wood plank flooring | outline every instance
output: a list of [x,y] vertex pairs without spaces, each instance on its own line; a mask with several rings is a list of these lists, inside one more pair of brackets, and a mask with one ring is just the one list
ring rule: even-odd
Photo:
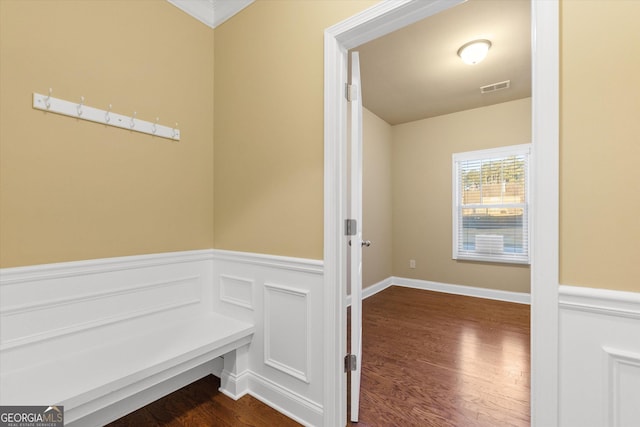
[[216,377],[210,375],[113,422],[108,427],[231,427],[247,426],[264,427],[291,427],[301,425],[252,397],[247,395],[236,401],[219,392],[220,380]]
[[352,425],[361,427],[378,426],[530,426],[530,361],[529,306],[393,286],[363,301],[363,352],[361,401],[359,423]]
[[[528,426],[530,422],[529,402],[530,374],[529,306],[399,287],[394,286],[363,301],[363,354],[360,422],[347,425],[360,427],[415,426],[461,427],[474,426]],[[294,426],[298,424],[248,395],[235,402],[217,391],[219,379],[209,376],[112,423],[109,427],[140,426]]]

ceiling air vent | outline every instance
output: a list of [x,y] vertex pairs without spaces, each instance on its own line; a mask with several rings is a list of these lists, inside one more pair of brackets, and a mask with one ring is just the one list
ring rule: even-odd
[[510,86],[510,80],[500,82],[480,87],[481,94],[484,94],[493,92],[501,90],[508,89]]

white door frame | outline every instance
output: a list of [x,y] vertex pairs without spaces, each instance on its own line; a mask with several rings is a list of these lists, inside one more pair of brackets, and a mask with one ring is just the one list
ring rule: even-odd
[[[531,274],[531,426],[555,427],[558,423],[558,306],[559,134],[559,4],[557,0],[532,0],[532,200],[531,219],[532,225]],[[346,217],[346,137],[347,133],[345,87],[347,80],[347,50],[389,33],[459,3],[464,0],[386,0],[326,30],[324,46],[324,272],[324,383],[323,402],[325,427],[343,426],[346,421],[346,383],[342,360],[346,352],[346,324],[345,309],[346,255],[344,231],[344,221]]]

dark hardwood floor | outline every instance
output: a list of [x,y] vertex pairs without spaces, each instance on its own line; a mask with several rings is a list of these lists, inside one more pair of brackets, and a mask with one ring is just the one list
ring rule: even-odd
[[283,426],[282,427],[301,425],[252,397],[247,395],[236,401],[219,392],[220,380],[216,377],[210,375],[107,425],[111,427],[225,427],[250,426],[261,427]]
[[[528,426],[530,422],[529,400],[530,374],[529,306],[398,287],[393,286],[363,301],[363,355],[360,421],[349,425],[361,427],[414,426],[476,426]],[[219,379],[209,376],[112,423],[111,427],[136,426],[294,426],[298,424],[248,395],[236,402],[217,391]]]
[[404,288],[394,286],[363,301],[363,348],[361,402],[358,427],[383,426],[488,426],[530,426],[530,361],[529,306],[525,305]]

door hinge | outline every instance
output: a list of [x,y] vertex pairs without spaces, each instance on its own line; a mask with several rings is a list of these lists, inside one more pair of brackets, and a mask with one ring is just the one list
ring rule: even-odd
[[346,219],[345,222],[345,236],[351,236],[356,235],[357,231],[357,220],[353,219]]
[[356,86],[351,84],[346,83],[348,84],[345,84],[345,96],[348,102],[354,101],[357,100],[357,93]]
[[354,371],[357,369],[357,359],[356,355],[352,354],[348,354],[345,356],[344,363],[344,368],[345,372]]

